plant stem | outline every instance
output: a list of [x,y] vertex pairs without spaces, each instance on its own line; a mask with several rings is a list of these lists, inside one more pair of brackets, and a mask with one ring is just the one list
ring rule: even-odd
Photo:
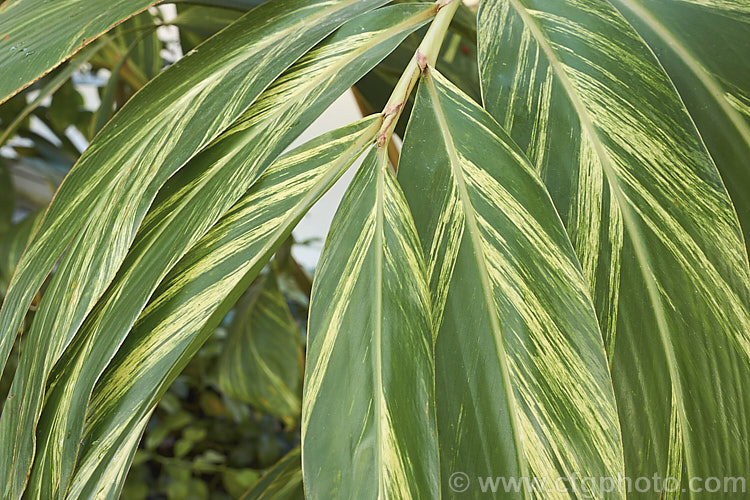
[[437,10],[436,16],[417,50],[399,80],[383,110],[383,123],[377,136],[377,142],[378,148],[383,148],[388,146],[394,130],[410,94],[421,74],[428,65],[434,65],[451,21],[460,4],[460,0],[438,0],[433,7]]

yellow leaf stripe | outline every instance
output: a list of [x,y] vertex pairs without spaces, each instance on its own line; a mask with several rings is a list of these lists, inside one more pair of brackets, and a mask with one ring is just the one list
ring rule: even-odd
[[439,498],[439,485],[434,407],[434,375],[430,310],[424,264],[415,230],[406,203],[390,170],[385,148],[373,148],[344,196],[333,222],[315,278],[311,303],[302,421],[302,448],[306,495],[310,498]]
[[527,153],[542,174],[574,244],[593,295],[608,351],[625,440],[626,470],[630,476],[667,476],[680,456],[684,465],[677,471],[684,487],[689,476],[732,476],[750,468],[750,452],[741,444],[749,433],[750,397],[735,388],[750,384],[748,360],[750,353],[750,279],[745,248],[737,218],[714,164],[667,75],[637,33],[606,0],[534,3],[524,0],[486,0],[480,13],[480,53],[484,105],[504,123],[511,135]]
[[431,5],[404,5],[380,9],[352,20],[313,50],[280,77],[235,124],[168,181],[144,221],[116,279],[97,304],[66,351],[53,376],[52,392],[44,409],[38,433],[40,457],[34,467],[30,488],[42,488],[41,496],[50,496],[59,483],[69,477],[77,448],[88,397],[100,374],[114,354],[160,281],[174,265],[244,193],[258,178],[270,162],[335,99],[390,52],[409,33],[432,16]]
[[[67,498],[77,498],[87,491],[95,491],[101,477],[118,475],[128,468],[130,460],[114,460],[129,446],[138,444],[131,437],[140,434],[149,414],[160,397],[244,291],[308,209],[340,176],[374,138],[383,118],[377,115],[322,136],[290,152],[275,162],[232,209],[199,241],[162,282],[118,353],[98,382],[90,402],[78,463]],[[111,487],[117,492],[122,485],[118,484]]]
[[273,500],[285,498],[292,499],[304,497],[302,481],[301,460],[301,449],[298,447],[291,451],[267,472],[256,484],[241,500]]
[[[525,157],[488,114],[431,67],[422,79],[400,162],[399,176],[411,208],[433,273],[430,279],[436,314],[441,314],[436,341],[437,407],[441,468],[444,480],[457,470],[473,476],[560,477],[616,477],[624,470],[615,402],[600,333],[584,278],[569,241],[547,194]],[[597,485],[587,492],[572,486],[568,492],[522,490],[517,497],[558,498],[601,498]]]
[[[699,8],[692,2],[677,1],[659,2],[644,2],[640,0],[613,0],[613,4],[633,26],[653,50],[680,94],[717,166],[737,211],[746,242],[750,239],[750,194],[746,188],[750,180],[750,166],[746,160],[750,153],[750,116],[748,112],[747,79],[746,74],[750,73],[750,62],[730,55],[731,48],[742,44],[750,30],[750,16],[743,22],[736,11],[720,2],[701,2]],[[745,9],[750,13],[750,7],[743,1]]]

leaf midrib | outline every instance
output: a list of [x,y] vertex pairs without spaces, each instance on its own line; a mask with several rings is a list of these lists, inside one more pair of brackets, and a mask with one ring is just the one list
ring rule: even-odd
[[[677,371],[674,350],[669,340],[671,336],[664,313],[657,284],[648,270],[650,270],[647,247],[625,199],[610,159],[605,147],[573,83],[563,67],[562,61],[557,58],[553,49],[543,34],[542,30],[530,16],[519,0],[507,0],[527,27],[546,57],[552,69],[574,108],[580,121],[582,132],[588,136],[601,165],[613,195],[622,215],[623,223],[628,230],[639,266],[639,270],[644,279],[650,302],[652,303],[657,322],[657,328],[665,353],[673,391],[679,394],[674,399],[679,407],[678,416],[679,424],[683,430],[688,429],[683,401],[685,396]],[[686,452],[687,460],[686,468],[688,478],[694,469],[691,454]],[[683,448],[688,448],[689,440],[689,432],[682,432]]]
[[[520,436],[517,405],[515,391],[512,385],[503,335],[496,312],[497,307],[494,301],[492,286],[488,279],[488,272],[481,237],[461,165],[455,145],[431,75],[429,67],[423,80],[428,90],[450,162],[463,207],[466,220],[465,227],[476,250],[473,255],[480,272],[480,282],[485,301],[488,307],[488,314],[493,332],[493,337],[495,341],[496,353],[503,379],[503,383],[511,415],[511,426],[520,476],[528,476],[528,464],[522,452],[523,446],[523,441]],[[529,492],[524,489],[524,495],[528,498]]]
[[382,446],[384,438],[382,431],[381,419],[383,418],[383,407],[385,403],[383,387],[382,360],[382,343],[383,285],[383,256],[384,208],[385,170],[388,161],[385,155],[385,148],[379,148],[377,152],[378,159],[374,166],[377,170],[376,175],[376,186],[375,229],[374,233],[375,241],[375,310],[374,355],[373,360],[374,364],[376,393],[377,400],[375,404],[375,419],[377,442],[377,452],[378,498],[388,493],[385,483]]
[[750,128],[739,112],[726,101],[722,87],[701,62],[697,59],[674,33],[656,19],[653,14],[637,1],[625,0],[616,0],[612,3],[616,7],[618,1],[642,20],[659,37],[666,42],[670,49],[677,54],[706,89],[718,106],[728,117],[742,137],[745,143],[750,147]]

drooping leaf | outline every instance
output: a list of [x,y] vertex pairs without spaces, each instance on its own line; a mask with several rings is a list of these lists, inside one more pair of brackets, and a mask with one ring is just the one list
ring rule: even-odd
[[[72,471],[89,396],[99,376],[115,353],[156,287],[169,270],[250,187],[279,153],[346,89],[376,64],[412,30],[428,20],[435,12],[430,5],[400,5],[377,10],[352,20],[298,62],[258,99],[237,123],[191,161],[166,184],[152,206],[116,278],[87,319],[59,362],[49,384],[50,388],[37,433],[39,458],[32,474],[28,489],[57,487],[61,474],[63,483]],[[52,495],[51,490],[42,490],[39,495],[45,497]]]
[[687,490],[689,477],[738,476],[750,467],[745,437],[750,431],[750,396],[740,388],[750,386],[747,258],[736,216],[717,171],[670,80],[640,37],[608,1],[568,2],[535,2],[528,0],[486,0],[479,13],[480,62],[485,105],[524,150],[543,177],[566,226],[591,289],[608,352],[624,439],[626,472],[629,477],[673,477]]
[[[0,418],[0,477],[9,478],[2,485],[4,496],[15,498],[22,492],[34,452],[34,435],[26,430],[33,427],[41,410],[46,376],[83,320],[116,273],[157,190],[179,168],[231,124],[290,63],[349,18],[380,5],[386,0],[341,0],[334,2],[319,0],[288,0],[261,5],[163,73],[134,97],[102,131],[64,181],[26,253],[22,257],[0,313],[0,362],[5,360],[29,301],[64,250],[68,249],[54,275],[36,314],[9,398],[15,398]],[[179,136],[166,131],[179,130]]]
[[388,168],[388,159],[384,148],[373,148],[348,189],[334,218],[315,277],[310,309],[302,418],[302,445],[306,496],[312,499],[337,498],[438,498],[440,492],[434,407],[434,372],[430,307],[423,260],[413,221],[394,176]]
[[0,5],[0,73],[3,77],[0,81],[0,104],[4,101],[42,76],[117,24],[156,3],[152,0],[121,0],[109,3],[105,9],[97,0],[69,0],[50,2],[46,0],[9,0]]
[[208,337],[314,202],[327,191],[375,137],[382,121],[382,116],[375,116],[324,135],[292,151],[276,161],[248,192],[179,263],[163,281],[116,356],[98,382],[90,403],[78,463],[67,497],[75,498],[103,488],[116,493],[120,487],[118,482],[128,466],[143,427],[157,401]]
[[[617,414],[599,327],[579,264],[548,194],[523,154],[487,113],[432,68],[421,79],[414,111],[407,129],[398,175],[415,219],[427,261],[436,335],[436,394],[441,467],[444,482],[457,470],[473,476],[563,477],[573,470],[586,477],[618,477],[623,469]],[[598,491],[569,492],[576,498],[602,497]],[[518,492],[518,499],[530,494],[531,490]]]
[[267,472],[246,495],[242,496],[242,500],[304,500],[304,496],[302,480],[301,459],[301,451],[299,447],[291,451]]
[[[97,261],[111,264],[99,267],[108,271],[88,293],[94,296],[106,285],[124,254],[123,245],[111,245],[121,238],[131,242],[138,224],[161,184],[192,156],[231,124],[288,65],[347,18],[381,4],[385,0],[337,1],[327,7],[318,8],[322,0],[286,0],[263,7],[244,17],[219,36],[203,46],[201,51],[185,57],[138,94],[93,144],[63,184],[45,218],[44,225],[23,263],[16,290],[5,303],[0,321],[3,337],[0,341],[0,366],[12,336],[4,334],[23,312],[29,300],[75,234],[96,216],[106,219],[107,214],[116,213],[118,229],[100,248],[112,248],[112,253],[104,253]],[[162,132],[181,129],[178,146],[173,136]],[[311,21],[310,12],[314,12],[314,29],[299,28]],[[35,262],[31,269],[27,269],[28,262]]]
[[750,59],[746,56],[750,44],[750,5],[746,2],[691,2],[683,0],[646,1],[640,0],[613,0],[613,3],[650,46],[676,86],[708,149],[717,166],[738,214],[746,242],[750,241],[750,137]]
[[225,342],[218,370],[218,384],[223,393],[270,414],[294,421],[301,411],[302,353],[301,335],[284,297],[280,291],[276,272],[272,270],[252,287],[239,307],[235,309],[235,315]]

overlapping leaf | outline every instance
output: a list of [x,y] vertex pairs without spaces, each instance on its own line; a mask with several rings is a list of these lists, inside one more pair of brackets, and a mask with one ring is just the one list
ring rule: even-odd
[[[432,68],[421,80],[414,111],[407,130],[398,175],[413,213],[427,261],[434,318],[437,408],[441,469],[445,480],[458,470],[474,476],[563,477],[573,470],[585,477],[617,477],[623,469],[615,402],[595,314],[580,267],[563,227],[545,189],[520,150],[487,113]],[[582,498],[601,497],[598,491],[572,491],[564,497]],[[520,499],[533,492],[527,489],[516,494]]]
[[390,170],[384,148],[373,148],[348,189],[333,221],[315,278],[311,302],[302,415],[302,446],[305,489],[308,498],[438,498],[440,492],[434,407],[434,372],[430,307],[423,260],[411,215],[396,181]]
[[0,103],[4,101],[54,68],[66,59],[115,25],[156,3],[154,0],[115,0],[108,2],[105,9],[97,0],[69,0],[50,2],[46,0],[9,0],[0,5],[0,74],[4,75],[0,81]]
[[295,421],[301,410],[302,354],[301,333],[279,288],[278,279],[275,271],[271,271],[253,286],[240,306],[235,309],[235,314],[222,354],[218,371],[218,384],[223,393],[270,414],[285,418],[291,422]]
[[[19,264],[0,314],[0,362],[5,360],[29,301],[65,248],[70,245],[47,290],[26,341],[27,349],[19,364],[9,398],[16,398],[7,405],[0,421],[0,475],[9,479],[3,486],[5,496],[16,497],[22,491],[34,452],[34,434],[29,432],[40,413],[46,375],[117,271],[157,190],[180,167],[232,123],[289,64],[343,22],[386,1],[382,0],[354,1],[288,0],[264,5],[244,17],[153,80],[105,127],[61,186],[38,231]],[[164,133],[176,129],[180,134]]]
[[238,200],[282,149],[353,83],[376,64],[412,30],[428,20],[435,11],[430,5],[402,5],[382,9],[353,20],[302,59],[261,96],[245,115],[214,143],[195,158],[166,184],[147,217],[116,279],[88,318],[53,374],[52,387],[37,434],[39,455],[29,488],[51,488],[39,494],[48,497],[59,482],[57,468],[62,467],[63,482],[71,472],[90,391],[161,279],[188,249]]
[[[528,0],[486,0],[479,15],[480,60],[485,106],[527,153],[543,177],[564,220],[591,289],[608,351],[625,445],[626,472],[630,476],[675,477],[686,490],[688,477],[744,475],[750,466],[746,438],[749,431],[750,397],[742,388],[750,385],[747,257],[736,216],[717,171],[670,80],[638,34],[607,1],[567,2],[539,2]],[[701,1],[693,3],[738,5],[742,3]]]
[[163,281],[121,348],[98,383],[90,404],[76,472],[66,497],[75,498],[103,489],[116,496],[143,428],[154,405],[255,277],[277,247],[281,245],[304,214],[374,139],[382,119],[376,116],[324,135],[294,150],[275,162],[242,199],[200,240]]
[[679,92],[719,170],[739,216],[746,242],[750,239],[750,115],[750,58],[746,57],[750,38],[750,5],[746,2],[691,2],[684,0],[645,1],[640,0],[612,0],[614,4],[645,40],[655,53]]
[[104,45],[101,41],[100,43],[93,45],[80,53],[67,64],[39,90],[39,93],[21,110],[15,115],[14,120],[5,127],[0,135],[0,145],[4,145],[14,135],[16,131],[39,105],[62,87],[80,67]]

